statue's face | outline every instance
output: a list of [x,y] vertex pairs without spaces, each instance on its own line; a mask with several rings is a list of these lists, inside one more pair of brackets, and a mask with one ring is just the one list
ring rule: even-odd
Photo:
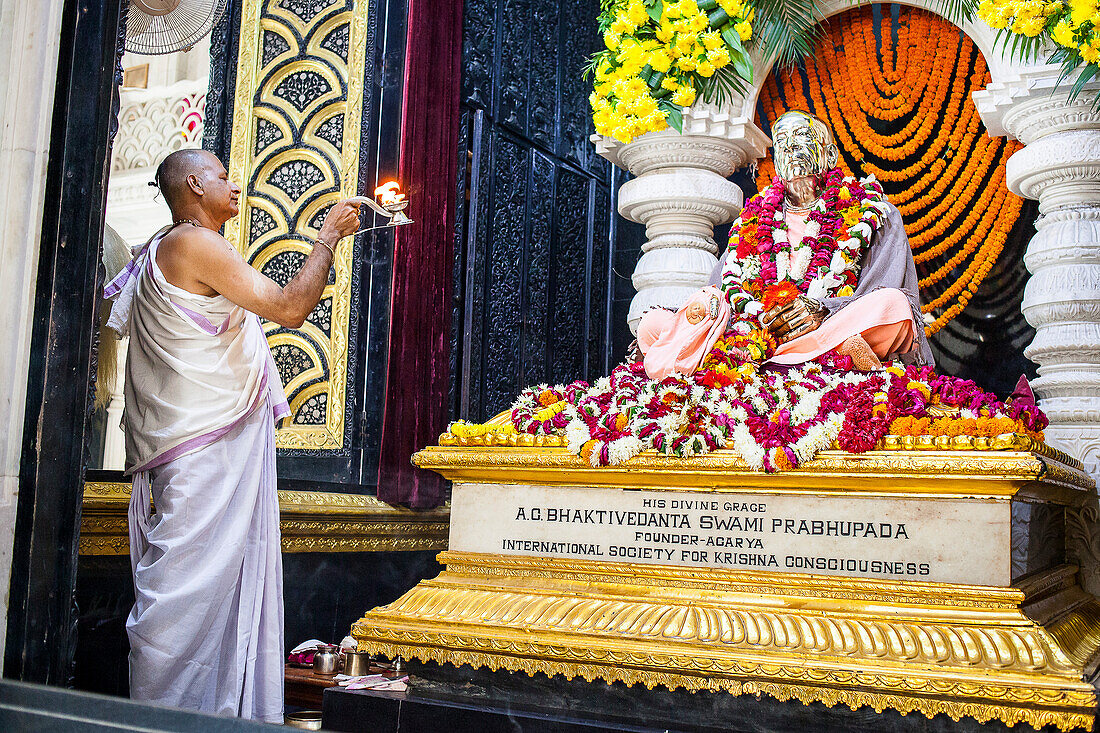
[[836,165],[838,151],[829,134],[822,124],[803,112],[794,111],[783,114],[773,126],[774,161],[777,174],[788,183],[800,178],[817,177]]

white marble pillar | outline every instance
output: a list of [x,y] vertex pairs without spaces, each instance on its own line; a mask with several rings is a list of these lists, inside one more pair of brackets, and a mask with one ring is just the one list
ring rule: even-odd
[[[1095,91],[1087,91],[1073,103],[1062,91],[1054,91],[1058,70],[1047,67],[1024,72],[1011,82],[994,84],[975,98],[992,134],[1008,134],[1026,145],[1011,157],[1006,165],[1007,184],[1014,193],[1038,201],[1041,214],[1023,260],[1032,275],[1025,289],[1021,310],[1037,334],[1024,353],[1038,365],[1039,378],[1033,383],[1041,407],[1052,421],[1045,434],[1049,443],[1080,459],[1091,476],[1100,480],[1100,115],[1090,104]],[[1067,536],[1071,559],[1081,567],[1080,582],[1087,591],[1100,596],[1100,514],[1094,497],[1090,505],[1067,512]]]
[[[10,568],[30,354],[31,326],[55,84],[63,0],[0,0],[0,89],[0,201],[5,202],[0,209],[0,291],[0,618],[6,618],[9,593]],[[4,640],[0,634],[0,658],[3,654]]]
[[1038,201],[1041,214],[1023,260],[1032,275],[1025,289],[1022,311],[1037,334],[1024,353],[1039,366],[1039,377],[1033,385],[1051,424],[1046,433],[1048,442],[1081,459],[1092,476],[1100,478],[1100,114],[1093,111],[1089,92],[1071,104],[1062,92],[1051,93],[1054,79],[1047,73],[1037,73],[1025,79],[1026,92],[1014,94],[1001,119],[1004,131],[1026,145],[1011,157],[1006,168],[1008,186],[1016,194]]
[[655,306],[679,307],[693,292],[704,286],[717,261],[720,245],[714,241],[714,227],[733,220],[743,205],[743,194],[737,185],[725,179],[735,171],[764,156],[769,139],[747,117],[735,117],[722,108],[700,103],[684,112],[683,135],[671,129],[642,136],[627,144],[599,136],[593,137],[599,154],[636,176],[620,186],[618,210],[623,217],[646,225],[647,242],[631,279],[637,292],[629,308],[628,323],[635,333],[643,311]]

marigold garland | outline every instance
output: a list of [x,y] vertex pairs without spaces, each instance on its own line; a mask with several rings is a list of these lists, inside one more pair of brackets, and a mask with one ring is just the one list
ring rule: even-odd
[[[882,6],[882,33],[875,34],[877,20],[871,8],[856,9],[831,20],[814,58],[806,62],[805,77],[798,73],[772,75],[762,91],[758,111],[769,122],[790,108],[810,109],[823,117],[832,130],[842,153],[840,165],[845,172],[859,176],[872,175],[880,181],[889,199],[902,213],[920,276],[923,311],[935,317],[925,330],[931,336],[964,309],[995,265],[1019,217],[1023,201],[1006,190],[1004,166],[1009,156],[1019,148],[1018,143],[988,137],[970,95],[990,83],[987,66],[973,43],[954,26],[928,12],[905,7],[899,8],[895,43],[889,6]],[[762,190],[775,174],[770,160],[759,167],[758,184]],[[1019,3],[999,0],[994,5],[1016,7]]]

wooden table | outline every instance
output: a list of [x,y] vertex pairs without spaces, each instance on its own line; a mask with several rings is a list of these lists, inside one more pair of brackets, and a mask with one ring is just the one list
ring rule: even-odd
[[[285,687],[285,704],[310,709],[320,710],[322,706],[323,689],[337,686],[333,675],[321,675],[314,673],[313,669],[293,666],[286,664],[284,673]],[[399,676],[391,670],[371,664],[369,674],[381,674],[387,677],[394,677]]]
[[309,709],[320,710],[322,706],[323,689],[337,685],[333,680],[333,675],[321,675],[315,674],[312,668],[304,668],[285,665],[285,704]]

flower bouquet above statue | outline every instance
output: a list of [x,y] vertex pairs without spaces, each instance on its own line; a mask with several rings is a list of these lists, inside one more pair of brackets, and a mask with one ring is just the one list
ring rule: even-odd
[[590,98],[596,132],[627,143],[646,132],[662,130],[670,125],[679,131],[682,124],[682,108],[691,106],[698,97],[712,102],[731,91],[744,91],[746,82],[752,82],[752,62],[743,44],[752,38],[754,12],[750,4],[739,0],[609,0],[598,20],[606,48],[592,57],[586,75],[594,76],[594,90]]

